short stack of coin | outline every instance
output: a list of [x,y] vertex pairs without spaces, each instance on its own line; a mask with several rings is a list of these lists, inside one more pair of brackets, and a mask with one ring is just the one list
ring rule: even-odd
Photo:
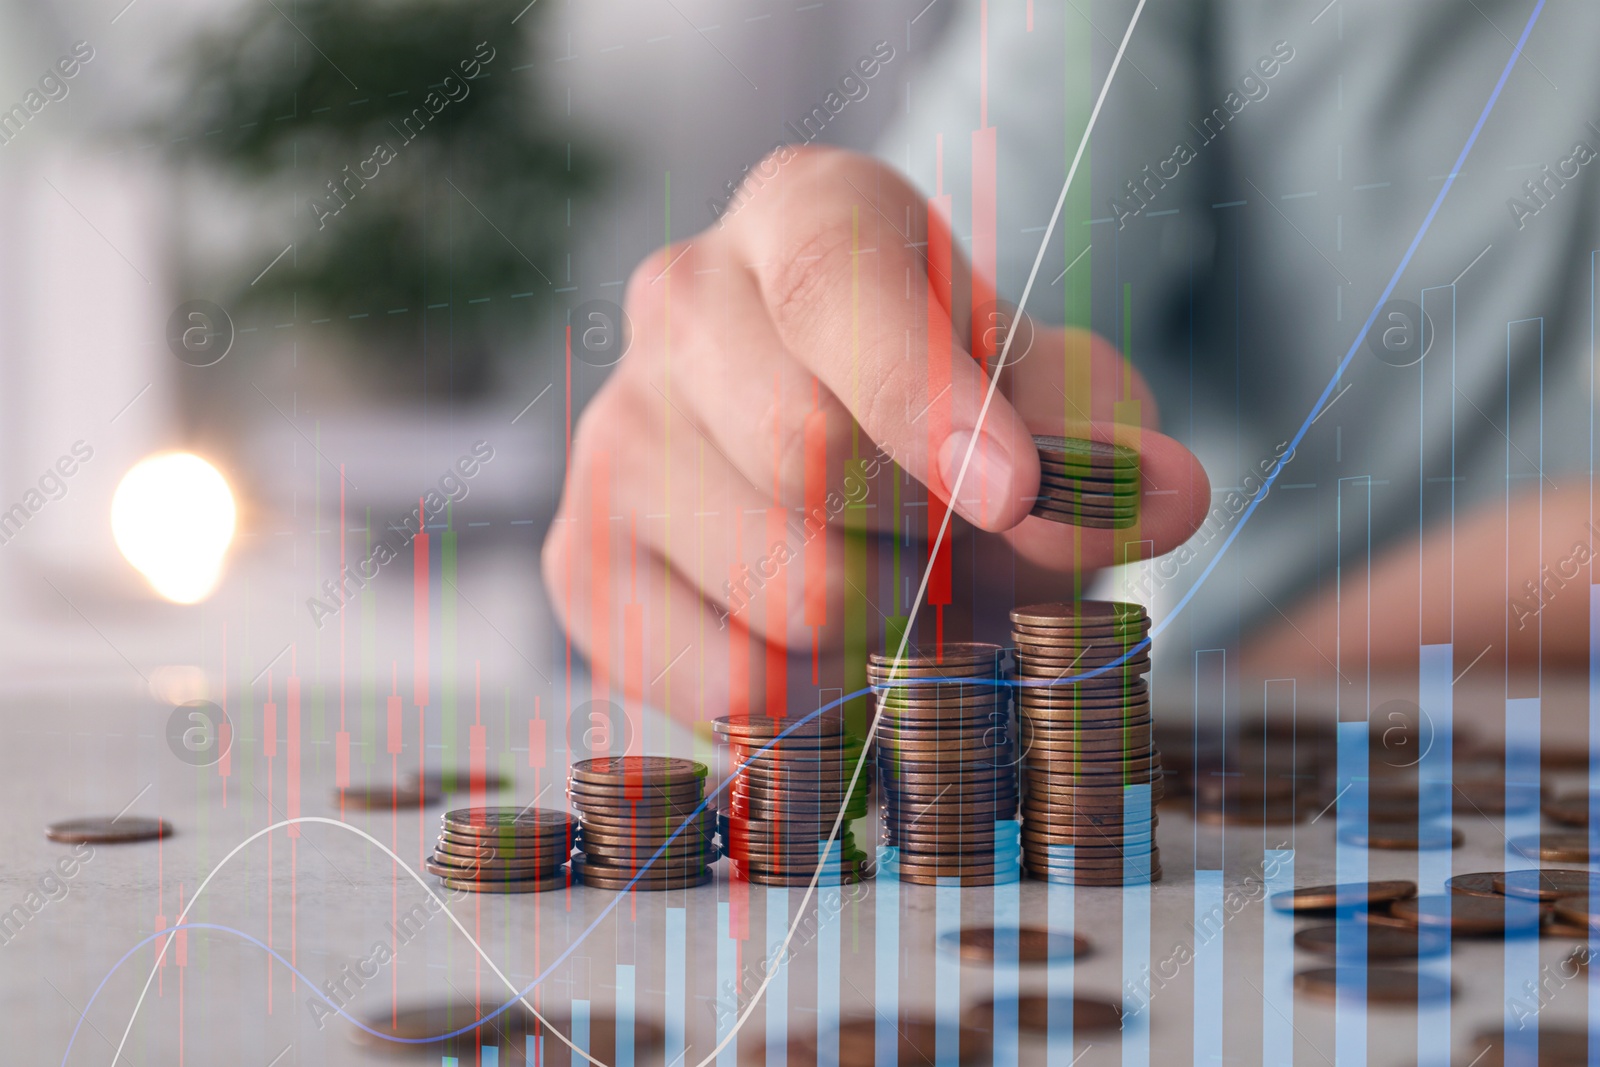
[[1011,734],[1010,702],[999,645],[948,642],[933,651],[908,651],[902,658],[877,653],[869,658],[868,679],[877,692],[878,723],[875,735],[883,842],[898,850],[889,873],[909,884],[995,885],[1015,881],[1020,877],[1015,746]]
[[581,760],[572,766],[568,782],[568,800],[580,814],[582,859],[573,859],[573,868],[584,884],[604,889],[666,890],[687,888],[710,881],[710,866],[719,856],[715,842],[715,812],[705,802],[704,785],[709,768],[695,761],[671,757],[627,756]]
[[574,849],[577,820],[568,812],[542,808],[491,807],[456,809],[443,814],[441,834],[434,853],[424,868],[443,879],[446,887],[474,892],[520,893],[562,888],[571,883],[564,867]]
[[1031,514],[1078,527],[1120,529],[1134,525],[1138,517],[1140,486],[1139,455],[1123,445],[1075,438],[1035,435],[1033,440],[1039,451],[1041,476],[1039,495]]
[[[1022,761],[1024,863],[1031,876],[1083,885],[1139,884],[1160,878],[1161,870],[1154,835],[1154,807],[1162,795],[1161,766],[1153,744],[1148,687],[1142,676],[1148,671],[1149,616],[1140,605],[1097,601],[1022,606],[1011,613],[1017,670],[1017,698]],[[1145,786],[1149,793],[1127,788]]]
[[727,821],[723,838],[733,878],[769,886],[809,885],[821,864],[823,882],[848,885],[868,876],[868,856],[856,845],[851,822],[867,817],[870,764],[861,767],[865,744],[847,734],[842,717],[832,712],[805,718],[751,714],[715,719],[712,730],[728,742],[731,765],[725,803]]

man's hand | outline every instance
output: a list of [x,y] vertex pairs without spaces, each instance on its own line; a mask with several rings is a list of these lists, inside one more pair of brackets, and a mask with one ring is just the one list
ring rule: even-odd
[[[820,685],[841,685],[845,598],[873,601],[870,632],[882,635],[884,617],[910,608],[904,589],[877,603],[892,581],[861,587],[847,575],[843,514],[832,509],[807,532],[808,478],[813,508],[820,485],[858,506],[847,514],[873,537],[895,538],[914,593],[942,502],[952,500],[963,547],[1023,601],[1073,594],[1075,572],[1169,551],[1199,528],[1210,491],[1198,462],[1178,443],[1151,431],[1156,413],[1145,384],[1110,344],[1081,331],[1036,330],[1031,347],[1014,349],[991,404],[983,410],[995,357],[981,362],[970,353],[971,274],[937,219],[930,225],[925,200],[894,172],[873,160],[837,150],[786,151],[777,173],[717,228],[656,253],[635,272],[626,295],[634,344],[578,425],[561,506],[543,551],[546,582],[563,623],[614,692],[626,687],[684,719],[726,712],[730,694],[763,690],[750,682],[750,660],[767,663],[769,699],[783,699],[771,679],[793,655],[797,683],[811,683],[814,658]],[[1032,432],[1096,437],[1132,445],[1142,456],[1141,522],[1131,531],[1084,530],[1028,516],[1040,481]],[[907,484],[892,463],[871,483],[847,475],[845,460],[885,455],[928,492]],[[730,638],[743,626],[755,641],[755,656],[730,656]],[[807,574],[827,606],[806,598]],[[960,491],[951,493],[975,436]]]

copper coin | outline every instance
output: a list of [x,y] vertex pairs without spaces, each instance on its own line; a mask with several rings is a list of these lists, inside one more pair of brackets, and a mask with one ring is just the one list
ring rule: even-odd
[[1078,600],[1070,602],[1051,602],[1020,606],[1011,611],[1009,617],[1013,624],[1039,626],[1069,626],[1076,623],[1123,623],[1148,619],[1148,613],[1143,606],[1135,603],[1098,600]]
[[704,764],[688,759],[654,756],[621,756],[586,759],[572,764],[571,777],[576,782],[622,786],[632,782],[654,785],[680,784],[705,779],[710,771]]
[[1013,754],[1014,748],[1008,738],[1000,737],[981,737],[964,742],[938,741],[879,741],[880,760],[886,762],[916,761],[941,763],[954,762],[993,761]]
[[443,885],[451,889],[479,893],[515,894],[538,893],[567,888],[573,883],[566,871],[562,870],[548,876],[524,878],[495,877],[479,879],[468,877],[445,877],[441,879]]
[[1345,881],[1338,885],[1306,886],[1281,893],[1272,894],[1272,907],[1283,912],[1322,912],[1401,901],[1416,896],[1416,883],[1412,881],[1391,880],[1387,881]]
[[516,880],[527,878],[547,878],[556,876],[561,870],[561,865],[518,868],[504,868],[466,867],[440,862],[435,858],[423,861],[424,870],[443,879],[466,879],[487,881]]
[[941,774],[929,774],[924,771],[911,771],[905,774],[895,774],[887,768],[882,777],[878,777],[878,785],[886,792],[898,789],[910,789],[924,785],[938,786],[962,781],[974,786],[974,793],[979,785],[996,785],[1016,781],[1016,773],[1009,768],[998,771],[985,767],[982,773],[955,774],[947,769]]
[[682,829],[686,832],[699,831],[709,832],[714,828],[715,812],[709,806],[691,815],[682,815],[674,813],[647,814],[631,817],[624,813],[594,811],[584,812],[580,825],[582,829],[606,833],[664,835]]
[[500,792],[512,787],[511,779],[493,772],[483,772],[480,782],[474,783],[471,769],[456,768],[448,771],[431,767],[419,773],[413,772],[407,778],[414,790],[422,792],[429,798],[438,797],[451,793],[469,793],[475,785],[485,792]]
[[1557,831],[1545,833],[1536,837],[1521,837],[1510,840],[1512,847],[1523,856],[1535,860],[1564,863],[1591,863],[1598,849],[1592,847],[1589,833],[1582,831]]
[[1019,866],[1012,869],[985,874],[956,875],[942,874],[937,875],[893,870],[886,867],[879,873],[882,877],[909,885],[926,886],[944,886],[977,887],[1013,884],[1021,880],[1023,869]]
[[565,862],[570,855],[570,851],[554,852],[538,857],[530,856],[507,859],[468,856],[437,850],[429,855],[430,862],[453,867],[487,870],[538,870],[556,867]]
[[[419,1051],[428,1058],[453,1057],[461,1063],[478,1063],[480,1047],[499,1047],[501,1063],[520,1063],[536,1053],[529,1049],[529,1037],[542,1041],[546,1056],[556,1055],[554,1048],[570,1055],[557,1032],[570,1038],[574,1031],[572,1019],[541,1005],[541,1012],[548,1024],[539,1022],[525,1006],[518,1002],[474,1028],[442,1041],[427,1040],[463,1029],[499,1009],[508,995],[502,990],[493,996],[485,993],[480,1007],[469,1000],[439,1004],[400,1006],[392,1015],[389,1006],[374,1010],[364,1021],[376,1035],[353,1026],[348,1028],[354,1042],[374,1051],[411,1058]],[[587,1012],[589,1040],[585,1050],[602,1064],[618,1063],[617,1018],[602,1011]],[[666,1036],[661,1026],[647,1016],[637,1015],[631,1020],[633,1043],[630,1053],[659,1047]],[[378,1035],[407,1039],[409,1043],[396,1043]]]
[[1000,645],[978,642],[945,642],[937,647],[917,648],[908,645],[903,655],[893,652],[869,652],[868,667],[924,666],[957,663],[980,662],[998,657],[1003,651]]
[[752,871],[735,861],[729,867],[729,878],[733,881],[776,887],[808,887],[814,882],[824,886],[853,885],[872,879],[874,873],[864,868],[841,871],[824,871],[819,875],[814,869],[795,873],[786,873],[766,871]]
[[902,828],[898,834],[900,839],[920,842],[924,844],[934,845],[944,842],[958,843],[969,842],[980,846],[996,842],[1017,842],[1019,838],[1019,824],[1013,820],[1000,820],[985,826],[942,826],[937,824]]
[[1004,874],[1016,870],[1020,871],[1019,856],[988,860],[960,856],[950,857],[916,856],[903,851],[893,862],[885,864],[885,869],[895,875],[917,875],[929,877],[954,876],[963,878],[976,876],[980,877]]
[[[1586,1028],[1540,1023],[1537,1027],[1537,1056],[1523,1057],[1536,1061],[1538,1067],[1586,1067],[1589,1061],[1590,1032]],[[1471,1041],[1472,1050],[1479,1054],[1478,1066],[1492,1065],[1499,1067],[1508,1059],[1515,1060],[1519,1058],[1513,1049],[1510,1056],[1505,1055],[1506,1035],[1501,1027],[1478,1031]]]
[[1019,927],[977,927],[963,928],[952,937],[946,934],[942,940],[954,943],[961,958],[977,962],[990,963],[1014,961],[1023,964],[1071,963],[1090,955],[1090,942],[1080,935],[1056,932],[1040,927],[1023,926]]
[[962,1017],[963,1023],[981,1031],[993,1032],[995,1013],[1002,1007],[1015,1018],[1018,1029],[1022,1032],[1044,1034],[1050,1032],[1052,1017],[1060,1027],[1069,1020],[1075,1037],[1080,1033],[1111,1033],[1122,1028],[1122,1011],[1118,1003],[1086,997],[1051,997],[1040,994],[1023,994],[1007,1002],[983,1001],[966,1010]]
[[334,791],[336,801],[348,809],[379,811],[420,808],[441,795],[439,791],[429,790],[426,799],[423,793],[410,786],[401,787],[379,783],[367,786]]
[[1600,887],[1600,875],[1586,870],[1558,869],[1534,869],[1505,872],[1496,878],[1496,889],[1509,896],[1546,901],[1574,895],[1588,896]]
[[1389,912],[1398,919],[1423,927],[1449,930],[1456,934],[1477,935],[1510,935],[1536,932],[1542,919],[1542,910],[1536,902],[1507,897],[1493,898],[1462,895],[1427,895],[1394,902]]
[[1589,823],[1590,800],[1587,793],[1579,793],[1550,799],[1543,804],[1541,810],[1546,817],[1562,825],[1581,828],[1587,827]]
[[1459,847],[1464,838],[1459,828],[1432,823],[1388,823],[1370,822],[1364,826],[1350,826],[1340,831],[1340,840],[1346,843],[1373,849],[1412,851],[1453,848]]
[[563,861],[575,846],[575,840],[568,840],[543,846],[507,848],[503,849],[476,847],[442,839],[434,846],[437,853],[470,862],[529,863],[557,863]]
[[866,671],[868,681],[878,686],[896,687],[903,683],[910,683],[909,688],[932,687],[944,684],[976,685],[997,678],[1000,664],[997,659],[989,662],[930,664],[914,666],[874,667],[869,665]]
[[1571,922],[1555,914],[1552,908],[1547,914],[1539,932],[1541,937],[1581,939],[1587,939],[1592,936],[1593,931],[1586,925]]
[[736,738],[756,738],[767,740],[778,738],[820,738],[841,736],[846,732],[842,715],[825,713],[812,716],[776,717],[755,713],[719,717],[712,720],[713,733]]
[[1158,848],[1143,846],[1124,850],[1112,848],[1108,849],[1073,848],[1069,856],[1067,849],[1028,849],[1027,860],[1029,868],[1072,870],[1114,870],[1148,868],[1158,863]]
[[1600,929],[1600,910],[1591,911],[1591,903],[1588,894],[1582,894],[1562,898],[1555,901],[1552,911],[1553,918],[1575,927],[1584,927],[1592,929]]
[[649,891],[690,888],[705,884],[711,880],[711,872],[709,868],[658,875],[648,871],[635,875],[592,866],[585,861],[575,859],[570,866],[577,879],[587,886],[610,890],[619,891],[631,888]]
[[172,836],[172,826],[163,819],[147,817],[122,815],[118,816],[88,817],[66,820],[50,824],[45,829],[45,836],[50,840],[62,843],[115,844],[133,843],[166,838]]
[[1294,934],[1294,943],[1299,948],[1328,958],[1406,961],[1439,954],[1449,949],[1451,941],[1447,933],[1437,930],[1414,928],[1404,929],[1380,925],[1367,925],[1355,923],[1331,923],[1305,927]]
[[992,798],[1010,798],[1018,795],[1017,786],[1012,781],[992,780],[971,782],[959,780],[938,785],[895,783],[883,782],[879,791],[881,798],[888,800],[929,800],[945,797]]
[[1499,897],[1504,895],[1497,886],[1497,881],[1504,872],[1478,872],[1451,876],[1444,884],[1447,891],[1452,894],[1485,897]]
[[1294,979],[1294,990],[1329,1000],[1337,999],[1341,989],[1348,995],[1351,991],[1364,989],[1368,1005],[1414,1006],[1420,1003],[1450,999],[1450,986],[1448,982],[1434,976],[1397,968],[1368,966],[1361,968],[1315,968],[1297,973]]
[[1151,870],[1132,872],[1115,871],[1101,872],[1079,871],[1042,870],[1026,867],[1025,872],[1029,878],[1047,883],[1092,887],[1115,887],[1150,884],[1162,880],[1162,870],[1158,866]]
[[798,859],[791,862],[758,860],[741,858],[734,860],[744,873],[754,875],[771,875],[781,877],[812,877],[820,870],[824,876],[839,876],[863,873],[868,865],[864,858],[854,860],[823,863]]
[[[935,1063],[940,1025],[931,1018],[903,1016],[897,1020],[891,1020],[893,1027],[889,1032],[897,1037],[896,1062],[908,1065]],[[838,1067],[876,1067],[879,1019],[874,1017],[840,1021],[837,1028]],[[990,1046],[990,1035],[963,1028],[957,1031],[957,1061],[962,1064],[974,1062],[983,1056]],[[793,1062],[822,1063],[815,1036],[804,1043],[804,1058]]]
[[534,807],[488,807],[456,809],[445,813],[442,818],[443,826],[452,833],[474,836],[494,836],[504,834],[522,834],[549,835],[569,831],[576,823],[575,817],[563,810]]
[[611,788],[599,788],[578,783],[569,783],[566,793],[573,807],[581,809],[596,807],[627,809],[692,808],[700,803],[704,795],[703,789],[698,785],[687,788],[658,789],[651,786],[626,786]]

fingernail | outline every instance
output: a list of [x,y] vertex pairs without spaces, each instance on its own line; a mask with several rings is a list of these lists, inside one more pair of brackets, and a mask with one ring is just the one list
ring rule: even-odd
[[969,431],[955,431],[947,437],[940,449],[938,460],[945,487],[957,497],[953,502],[957,510],[973,522],[986,526],[993,524],[1003,510],[1006,495],[1011,492],[1012,466],[1008,452],[997,441],[980,433],[957,494],[955,487],[974,435]]

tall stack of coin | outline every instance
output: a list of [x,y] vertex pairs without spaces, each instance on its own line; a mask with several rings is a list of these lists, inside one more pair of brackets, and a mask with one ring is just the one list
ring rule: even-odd
[[1015,746],[1011,735],[1010,704],[999,645],[948,642],[933,651],[908,651],[902,658],[877,653],[869,658],[868,679],[877,692],[879,721],[875,737],[884,843],[899,850],[890,872],[901,881],[916,884],[994,885],[1020,878]]
[[1154,808],[1162,793],[1160,761],[1153,744],[1148,687],[1142,676],[1149,670],[1148,646],[1139,647],[1149,634],[1150,618],[1141,605],[1094,600],[1018,607],[1011,614],[1017,664],[1017,695],[1022,761],[1024,862],[1031,876],[1083,885],[1137,884],[1158,879],[1161,871],[1154,835]]
[[446,887],[475,892],[525,893],[564,887],[570,883],[565,867],[575,843],[577,822],[569,812],[542,808],[492,807],[458,809],[444,813],[439,841],[424,869],[443,879]]
[[[835,884],[852,884],[867,876],[868,858],[853,838],[852,821],[867,816],[870,764],[855,775],[865,744],[847,734],[842,717],[832,712],[808,718],[776,718],[754,713],[714,719],[713,730],[728,742],[731,765],[726,800],[727,822],[723,838],[734,878],[769,886],[808,885],[821,865],[823,880]],[[837,837],[833,828],[842,811],[843,817]]]
[[572,766],[568,782],[569,801],[580,814],[582,859],[573,859],[573,870],[585,884],[605,889],[663,890],[687,888],[710,881],[710,866],[719,856],[714,840],[715,812],[705,804],[704,783],[709,770],[704,764],[676,757],[625,756],[581,760]]
[[1065,437],[1035,435],[1034,442],[1039,451],[1041,475],[1040,492],[1031,514],[1080,527],[1123,529],[1137,522],[1140,493],[1139,456],[1134,450],[1112,443]]

